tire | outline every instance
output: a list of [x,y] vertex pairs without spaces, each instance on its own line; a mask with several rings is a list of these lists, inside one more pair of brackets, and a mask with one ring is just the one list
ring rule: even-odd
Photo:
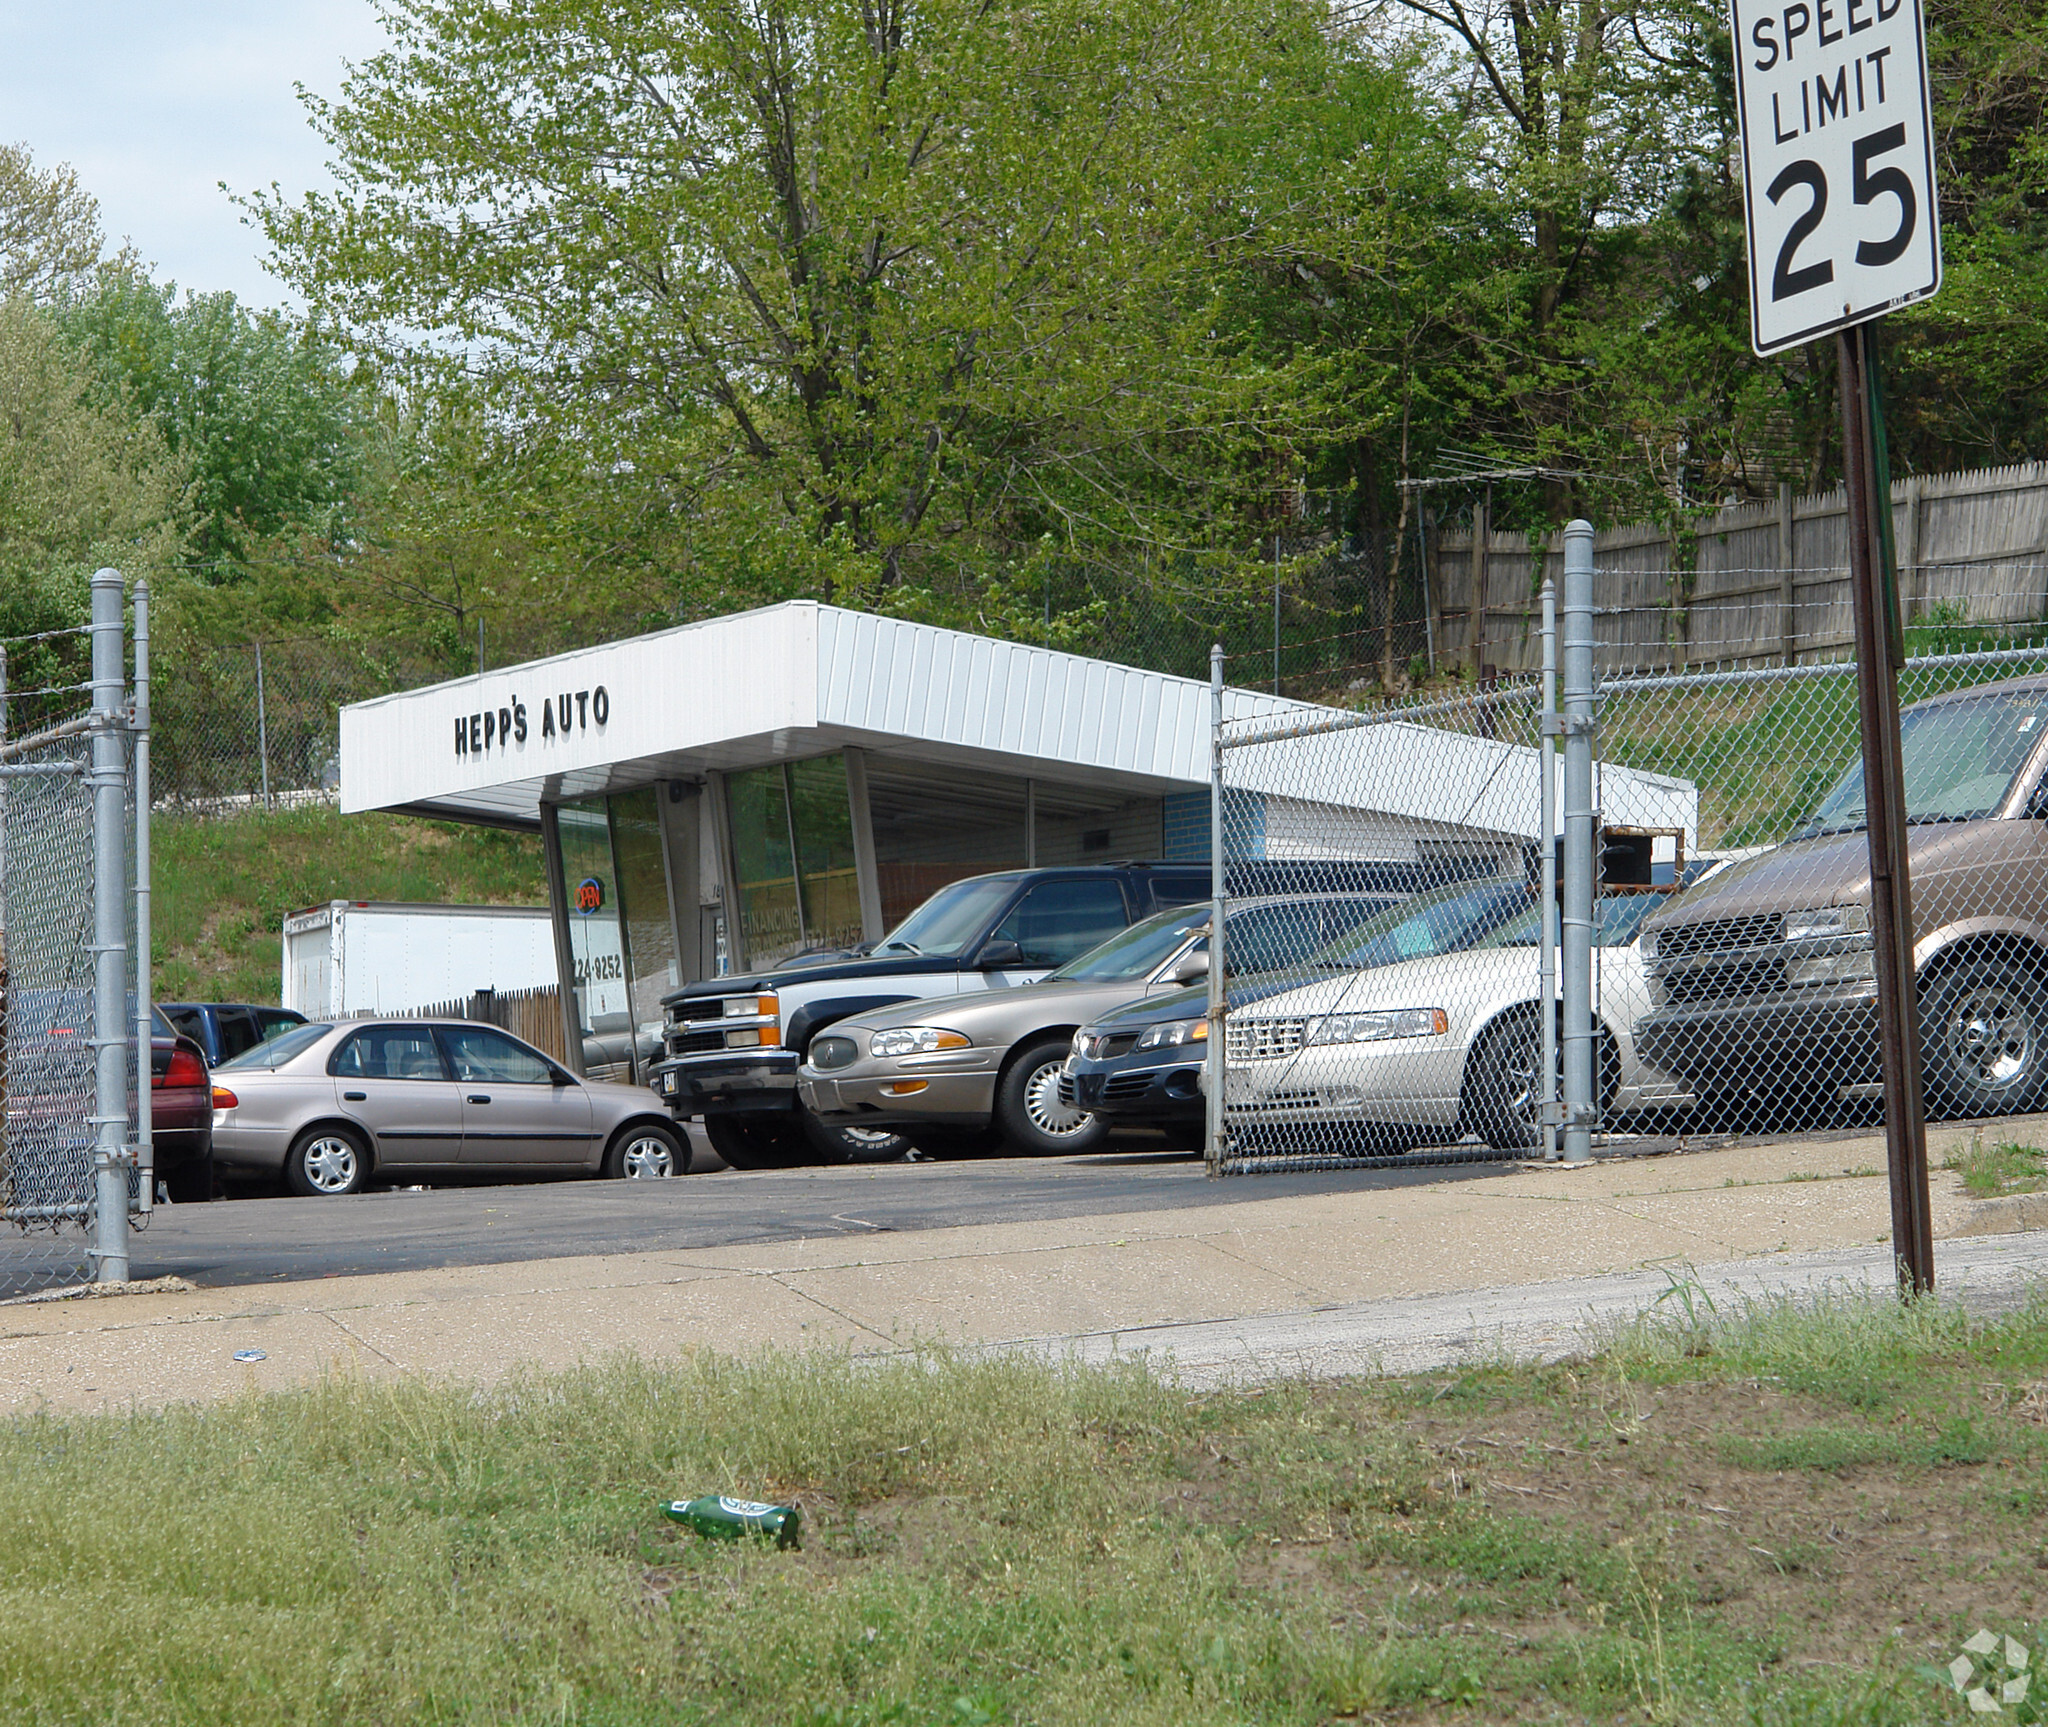
[[[1487,1144],[1499,1150],[1525,1150],[1542,1144],[1542,1130],[1536,1115],[1542,1059],[1542,1025],[1536,1011],[1524,1010],[1505,1015],[1485,1032],[1468,1073],[1463,1113]],[[1619,1057],[1611,1038],[1596,1022],[1597,1045],[1595,1086],[1599,1107],[1604,1115],[1619,1087]],[[1559,1051],[1561,1097],[1562,1040]]]
[[831,1164],[859,1164],[892,1162],[900,1160],[911,1147],[911,1141],[894,1131],[829,1124],[806,1109],[799,1112],[802,1136],[820,1161]]
[[811,1160],[810,1150],[798,1123],[783,1116],[750,1120],[743,1116],[710,1115],[704,1121],[707,1138],[721,1159],[736,1170],[759,1170],[797,1167]]
[[300,1197],[337,1197],[361,1191],[371,1167],[367,1149],[353,1131],[336,1127],[315,1127],[299,1134],[286,1156],[284,1175],[288,1191]]
[[1969,961],[1936,977],[1920,994],[1923,1073],[1929,1100],[1948,1114],[1970,1117],[1998,1115],[2030,1110],[2040,1102],[2048,1059],[2048,1006],[2040,981],[2025,967],[2010,960],[1990,958]]
[[163,1177],[164,1188],[173,1206],[209,1202],[214,1198],[215,1168],[213,1156],[210,1150],[203,1158],[191,1162]]
[[687,1144],[675,1129],[664,1124],[644,1122],[631,1125],[615,1137],[604,1157],[603,1174],[612,1179],[663,1179],[688,1174],[689,1156]]
[[1025,1155],[1069,1154],[1092,1149],[1108,1136],[1107,1120],[1061,1106],[1057,1094],[1058,1073],[1071,1049],[1070,1037],[1042,1039],[1013,1058],[997,1086],[993,1122],[1009,1149]]
[[1473,1058],[1464,1105],[1476,1131],[1490,1146],[1505,1150],[1525,1149],[1541,1143],[1541,1128],[1536,1119],[1542,1060],[1541,1021],[1532,1013],[1516,1013],[1490,1026]]

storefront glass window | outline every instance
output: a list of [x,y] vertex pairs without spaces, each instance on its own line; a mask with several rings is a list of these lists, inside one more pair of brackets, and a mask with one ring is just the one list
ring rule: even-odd
[[844,757],[837,754],[790,764],[788,770],[790,799],[799,854],[806,944],[813,947],[851,947],[862,941],[862,926]]
[[662,996],[681,986],[656,787],[612,795],[610,805],[616,871],[620,888],[620,915],[624,923],[628,1005],[636,1060],[641,1064],[659,1055],[663,1025]]
[[622,1040],[630,1023],[621,909],[606,809],[602,798],[561,804],[557,811],[565,900],[565,914],[578,1022],[586,1044],[586,1063],[592,1060],[591,1038]]
[[804,947],[803,922],[799,908],[785,773],[780,765],[729,774],[726,783],[737,900],[748,965],[769,965]]
[[806,948],[847,947],[861,940],[861,922],[844,760],[838,755],[730,774],[726,781],[737,887],[749,966],[771,965]]

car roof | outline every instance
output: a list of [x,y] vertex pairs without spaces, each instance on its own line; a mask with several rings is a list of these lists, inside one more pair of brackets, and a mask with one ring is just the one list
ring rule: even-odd
[[2021,677],[1965,686],[1920,699],[1910,704],[1905,711],[1913,711],[1983,696],[2022,693],[2048,694],[2048,673],[2038,673]]

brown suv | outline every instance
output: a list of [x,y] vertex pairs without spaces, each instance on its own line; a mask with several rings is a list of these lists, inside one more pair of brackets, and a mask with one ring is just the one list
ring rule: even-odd
[[[1925,1082],[1929,1109],[1970,1117],[2040,1107],[2048,1083],[2048,675],[1961,689],[1916,703],[1900,716]],[[1637,1051],[1651,1064],[1683,1077],[1702,1104],[1829,1102],[1871,1088],[1880,1078],[1862,769],[1859,762],[1789,841],[1719,872],[1648,923],[1641,943],[1653,1010],[1636,1025]]]

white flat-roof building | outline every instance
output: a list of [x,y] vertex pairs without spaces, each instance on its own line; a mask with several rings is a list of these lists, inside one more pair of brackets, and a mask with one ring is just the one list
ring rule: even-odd
[[[540,831],[544,840],[563,994],[584,1035],[622,1033],[660,1021],[659,998],[686,980],[878,937],[945,882],[986,870],[1135,859],[1208,860],[1211,689],[1202,681],[796,600],[351,705],[341,712],[341,804],[344,811],[391,810]],[[1309,739],[1281,772],[1274,745],[1247,752],[1231,846],[1241,856],[1345,856],[1410,861],[1455,849],[1514,868],[1534,825],[1536,753],[1528,748],[1415,727],[1372,726],[1376,748],[1416,749],[1414,771],[1383,755],[1363,778],[1346,772],[1345,744]],[[1224,693],[1228,721],[1311,717],[1331,710],[1235,688]],[[1625,814],[1629,791],[1611,773],[1602,790],[1616,820],[1670,821],[1671,796],[1660,786],[1654,819]]]

